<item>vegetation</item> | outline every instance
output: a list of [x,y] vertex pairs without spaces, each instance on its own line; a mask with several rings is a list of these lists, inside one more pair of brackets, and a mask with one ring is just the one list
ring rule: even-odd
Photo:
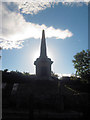
[[[68,110],[72,110],[79,111],[85,113],[85,112],[88,113],[87,108],[88,104],[87,99],[88,101],[88,97],[87,96],[89,95],[88,90],[87,90],[89,86],[88,85],[90,84],[81,84],[83,83],[79,80],[71,80],[71,78],[69,77],[62,77],[57,83],[57,79],[53,80],[55,81],[45,80],[35,80],[35,74],[34,76],[24,72],[22,73],[18,71],[11,71],[11,72],[7,69],[3,71],[2,72],[2,80],[3,84],[2,95],[2,101],[3,101],[2,105],[3,109],[10,109],[16,111],[14,110],[20,111],[30,110],[32,113],[32,110],[37,110],[38,112],[43,110],[48,112],[51,111],[52,113],[55,112],[62,112]],[[59,84],[58,86],[58,82],[60,82]],[[87,114],[86,115],[87,117]]]
[[51,71],[51,76],[58,78],[59,77],[58,74],[54,73],[56,72]]
[[82,51],[78,53],[74,56],[74,60],[71,61],[74,63],[74,67],[76,70],[76,75],[81,77],[82,80],[85,81],[89,82],[90,74],[90,50],[85,50],[87,51],[83,50]]
[[[64,75],[59,81],[58,79],[58,75],[52,72],[51,75],[54,80],[55,81],[45,80],[37,80],[35,75],[30,75],[30,73],[24,72],[22,73],[18,71],[8,71],[8,69],[6,69],[3,71],[2,72],[2,83],[3,81],[2,90],[2,101],[3,101],[2,105],[3,109],[8,109],[20,111],[28,110],[33,114],[32,111],[37,110],[39,115],[39,112],[43,110],[45,111],[57,112],[62,112],[65,110],[74,110],[78,112],[79,111],[84,114],[84,117],[87,117],[89,113],[88,109],[88,105],[90,104],[88,101],[88,96],[90,93],[88,90],[89,86],[90,85],[85,83],[80,80],[85,80],[89,81],[90,72],[89,69],[89,62],[90,52],[88,49],[85,53],[84,49],[82,52],[78,53],[74,56],[75,60],[73,60],[74,66],[77,71],[76,70],[76,74],[77,76],[66,77]],[[76,77],[79,76],[81,77]]]

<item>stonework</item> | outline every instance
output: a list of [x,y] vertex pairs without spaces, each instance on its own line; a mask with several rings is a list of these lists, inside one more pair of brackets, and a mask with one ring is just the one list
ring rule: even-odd
[[36,76],[39,78],[43,78],[44,79],[45,78],[46,79],[51,77],[51,63],[52,65],[53,61],[51,61],[51,59],[47,57],[46,44],[45,37],[45,33],[43,29],[42,34],[41,47],[40,53],[40,57],[36,59],[36,62],[35,60],[34,65],[36,65]]

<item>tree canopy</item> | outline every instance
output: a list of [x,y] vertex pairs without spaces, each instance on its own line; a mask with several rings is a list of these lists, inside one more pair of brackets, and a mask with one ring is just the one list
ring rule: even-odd
[[89,80],[90,74],[90,50],[85,50],[87,51],[83,50],[82,51],[78,53],[74,56],[74,60],[71,61],[74,63],[74,67],[76,70],[76,75],[80,76],[81,78],[87,81]]

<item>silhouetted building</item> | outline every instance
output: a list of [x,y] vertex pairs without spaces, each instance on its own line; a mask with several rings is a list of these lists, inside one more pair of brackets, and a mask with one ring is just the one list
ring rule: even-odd
[[45,38],[45,33],[43,29],[42,34],[41,47],[40,53],[40,57],[36,59],[36,62],[35,60],[34,65],[36,65],[36,75],[39,79],[40,78],[46,79],[51,77],[51,63],[52,65],[53,61],[51,61],[51,59],[47,57],[46,43]]
[[[79,81],[77,79],[75,83],[73,79],[72,81],[70,78],[71,77],[64,77],[60,80],[54,76],[51,76],[51,64],[53,63],[50,58],[47,57],[46,49],[45,34],[43,29],[42,36],[41,47],[40,56],[34,63],[36,66],[36,75],[30,75],[14,71],[8,72],[7,69],[3,71],[0,71],[0,74],[2,74],[2,120],[7,120],[12,119],[16,120],[20,119],[23,120],[23,119],[27,120],[50,119],[63,119],[61,120],[67,119],[71,119],[69,120],[80,118],[81,120],[81,113],[76,112],[72,112],[75,108],[77,111],[79,110],[83,112],[85,110],[83,109],[87,110],[88,102],[88,95],[87,93],[81,94],[79,92],[75,90],[80,90],[79,87],[82,91],[83,84],[82,83],[77,87],[78,83],[76,84],[74,84]],[[87,115],[85,111],[85,113],[86,117]],[[73,88],[76,88],[74,91]],[[70,85],[70,89],[69,87]]]

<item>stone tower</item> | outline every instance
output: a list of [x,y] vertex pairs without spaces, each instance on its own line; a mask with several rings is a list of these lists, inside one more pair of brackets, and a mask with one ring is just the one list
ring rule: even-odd
[[45,79],[43,78],[47,79],[51,77],[51,63],[52,65],[53,61],[51,61],[51,59],[47,57],[46,43],[45,38],[45,33],[43,29],[42,34],[41,46],[40,53],[40,57],[36,59],[36,62],[35,60],[34,65],[36,65],[36,75],[38,78],[42,78]]

